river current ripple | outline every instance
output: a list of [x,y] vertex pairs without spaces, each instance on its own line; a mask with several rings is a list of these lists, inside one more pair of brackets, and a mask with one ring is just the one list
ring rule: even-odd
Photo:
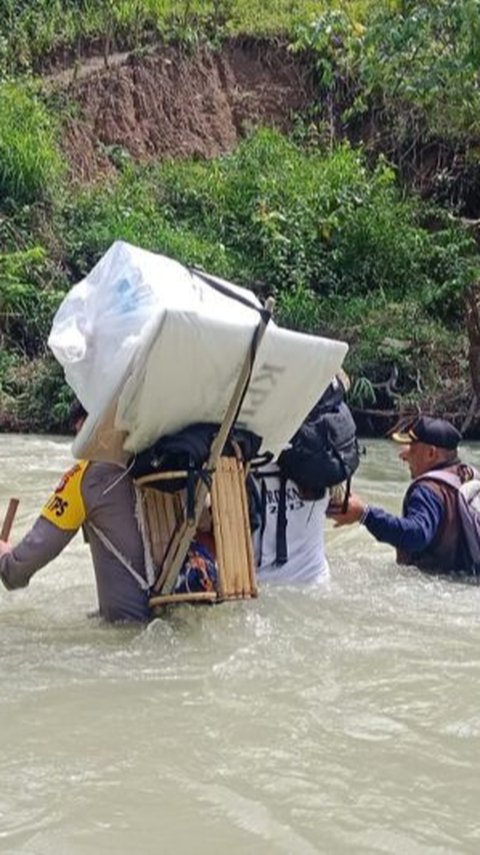
[[[27,590],[10,593],[1,589],[0,852],[27,855],[84,855],[142,853],[258,855],[332,853],[478,853],[480,846],[477,770],[480,750],[480,588],[427,577],[395,566],[391,549],[377,544],[358,526],[336,531],[329,522],[327,542],[332,574],[329,585],[319,590],[264,588],[258,600],[212,607],[176,607],[146,628],[106,627],[86,616],[96,605],[88,550],[78,536],[56,562],[36,576]],[[30,524],[71,456],[67,439],[32,436],[0,436],[1,477],[0,502],[6,507],[9,495],[22,499],[13,535],[18,538]],[[391,444],[370,441],[355,487],[371,501],[397,511],[408,477]],[[464,457],[478,463],[480,449],[469,445]]]

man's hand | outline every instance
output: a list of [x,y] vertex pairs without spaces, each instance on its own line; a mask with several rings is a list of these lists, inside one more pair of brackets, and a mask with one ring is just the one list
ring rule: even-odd
[[348,501],[348,505],[346,511],[342,513],[342,507],[337,506],[330,504],[327,510],[327,516],[335,521],[335,527],[339,527],[351,524],[360,520],[367,506],[358,496],[351,494]]
[[10,553],[12,550],[12,545],[10,541],[6,541],[0,540],[0,558],[4,555]]

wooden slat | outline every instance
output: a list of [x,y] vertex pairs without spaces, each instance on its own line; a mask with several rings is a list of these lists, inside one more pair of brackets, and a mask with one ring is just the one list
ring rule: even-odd
[[240,552],[242,556],[242,561],[240,566],[242,591],[246,594],[248,591],[252,596],[254,588],[256,594],[256,588],[253,577],[254,575],[253,552],[250,529],[250,525],[245,480],[246,476],[243,462],[237,458],[236,464],[235,474],[237,510],[238,515],[244,522],[243,526],[239,529],[238,534],[240,541]]
[[[213,592],[155,594],[149,602],[154,610],[176,602],[193,602],[230,600],[257,596],[257,591],[248,510],[248,502],[245,485],[245,468],[238,452],[236,457],[220,457],[212,483],[211,498],[212,522],[216,548],[216,559],[218,571],[217,591]],[[186,501],[185,491],[173,494],[153,489],[152,484],[159,478],[155,476],[142,483],[143,505],[147,532],[149,536],[151,553],[156,567],[161,568],[167,551],[173,540],[183,537],[184,506]],[[142,479],[136,479],[136,485],[140,485]]]
[[242,516],[245,521],[242,531],[244,543],[246,575],[247,574],[246,586],[251,596],[256,597],[258,593],[256,581],[255,560],[253,550],[252,538],[250,528],[250,519],[248,503],[248,499],[245,481],[246,473],[243,463],[241,469],[242,482],[240,492],[240,499],[242,507]]
[[218,533],[216,537],[221,545],[221,554],[222,558],[221,562],[222,578],[222,596],[227,598],[231,589],[231,546],[229,532],[228,509],[225,494],[225,481],[226,475],[225,464],[225,460],[222,459],[215,475],[216,491],[215,501],[217,508],[217,519]]
[[[195,535],[208,493],[208,485],[202,480],[197,483],[195,495],[195,510],[193,519],[185,521],[172,541],[165,559],[162,572],[154,585],[154,591],[167,594],[172,592],[190,544]],[[207,472],[214,473],[222,451],[236,416],[240,402],[249,382],[251,374],[251,354],[250,349],[246,356],[231,399],[217,434],[212,443],[209,457],[205,466]],[[257,350],[267,327],[268,320],[263,315],[254,334]],[[267,311],[271,312],[273,308],[273,300],[268,300],[267,305]]]
[[241,566],[239,566],[241,559],[241,544],[238,533],[243,524],[243,520],[236,516],[237,508],[235,482],[235,462],[232,458],[228,458],[226,469],[226,476],[224,484],[224,498],[227,511],[226,516],[226,535],[228,539],[229,549],[230,554],[229,558],[231,570],[230,577],[229,596],[236,596],[240,595],[242,590],[241,579]]
[[243,464],[235,458],[222,458],[217,469],[212,487],[212,510],[215,538],[217,546],[217,562],[219,569],[219,598],[228,599],[256,596],[257,592],[248,513],[248,502],[245,489]]
[[224,570],[225,564],[225,545],[222,533],[220,518],[220,510],[221,504],[219,500],[219,474],[221,471],[220,465],[218,466],[212,482],[211,504],[213,532],[216,546],[216,557],[218,572],[217,590],[219,598],[223,599],[225,596],[225,574]]
[[197,592],[195,593],[176,593],[165,595],[156,595],[151,598],[149,602],[150,607],[154,608],[159,606],[163,606],[168,604],[204,602],[216,602],[218,598],[216,592]]
[[143,491],[143,504],[152,557],[157,568],[161,568],[167,549],[178,524],[178,514],[176,508],[181,500],[178,494],[163,493],[147,487]]
[[152,473],[136,478],[135,482],[137,486],[143,486],[163,480],[171,480],[181,478],[186,478],[189,473],[185,470],[180,470],[178,471],[161,471]]

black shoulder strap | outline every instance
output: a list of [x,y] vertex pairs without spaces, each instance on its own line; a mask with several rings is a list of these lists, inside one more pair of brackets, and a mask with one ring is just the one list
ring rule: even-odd
[[270,320],[270,312],[263,307],[258,305],[247,297],[229,288],[226,283],[221,282],[217,278],[190,266],[189,271],[200,279],[223,295],[235,300],[252,309],[258,312],[266,323]]
[[352,480],[351,477],[346,479],[345,486],[345,491],[343,500],[342,505],[342,513],[346,513],[348,508],[349,500],[351,493],[351,482]]
[[267,492],[266,488],[265,479],[262,477],[260,485],[261,507],[261,519],[259,535],[260,544],[259,547],[258,562],[258,566],[261,566],[263,554],[263,538],[265,530],[266,524],[266,494]]
[[[259,314],[265,325],[267,325],[271,319],[271,313],[268,309],[258,305],[242,295],[227,287],[227,285],[217,280],[216,278],[194,268],[188,268],[190,273],[203,280],[207,284],[224,295],[236,300],[254,310]],[[244,400],[248,390],[258,345],[258,341],[260,333],[260,324],[255,329],[250,348],[250,360],[249,375],[236,409],[235,415],[232,421],[232,430],[240,413]]]
[[286,506],[286,477],[280,473],[280,483],[277,516],[276,539],[276,565],[284,565],[288,559],[288,554],[286,532],[287,525]]

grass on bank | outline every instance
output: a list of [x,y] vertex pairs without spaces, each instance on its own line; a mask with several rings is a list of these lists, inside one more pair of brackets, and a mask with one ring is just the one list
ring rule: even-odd
[[59,190],[63,171],[63,166],[57,143],[58,128],[51,114],[39,98],[33,84],[6,82],[0,85],[0,191],[1,209],[8,205],[16,207],[52,199],[55,192]]
[[47,55],[68,47],[81,56],[87,43],[96,41],[109,49],[138,49],[146,42],[158,39],[169,41],[175,40],[190,45],[205,37],[217,40],[227,35],[246,34],[260,36],[290,32],[298,21],[308,21],[333,6],[342,9],[355,18],[361,16],[371,4],[372,0],[290,0],[206,0],[0,0],[0,68],[9,73],[41,65]]

